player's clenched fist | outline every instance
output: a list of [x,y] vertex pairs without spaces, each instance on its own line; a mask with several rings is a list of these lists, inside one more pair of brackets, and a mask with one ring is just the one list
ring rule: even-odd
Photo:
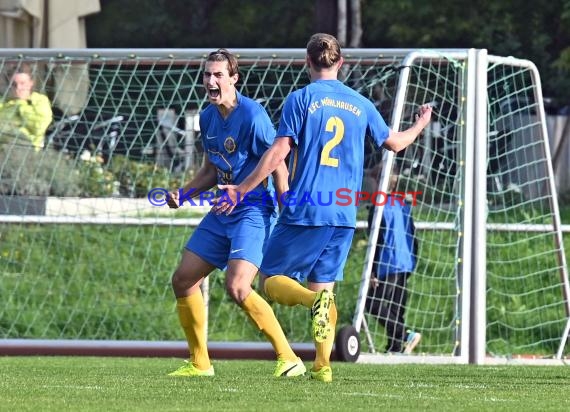
[[177,191],[172,191],[168,193],[167,203],[170,208],[174,208],[175,209],[179,208],[179,192]]

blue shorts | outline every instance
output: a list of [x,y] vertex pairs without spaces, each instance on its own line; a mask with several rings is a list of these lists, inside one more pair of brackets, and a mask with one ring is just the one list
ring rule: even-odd
[[343,271],[351,245],[355,229],[348,227],[322,226],[303,226],[278,223],[270,236],[260,269],[262,273],[268,276],[279,275],[285,275],[300,282],[308,281],[318,283],[325,283],[343,280]]
[[193,252],[207,262],[222,270],[226,268],[229,259],[240,259],[245,260],[259,267],[263,256],[263,249],[276,219],[271,209],[248,207],[240,210],[234,210],[229,216],[216,214],[211,212],[205,216],[186,244],[186,249]]

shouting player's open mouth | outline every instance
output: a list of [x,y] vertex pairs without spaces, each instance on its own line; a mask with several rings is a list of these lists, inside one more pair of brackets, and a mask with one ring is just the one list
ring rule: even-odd
[[214,98],[215,99],[219,97],[220,95],[220,89],[218,88],[208,88],[208,94],[210,98]]

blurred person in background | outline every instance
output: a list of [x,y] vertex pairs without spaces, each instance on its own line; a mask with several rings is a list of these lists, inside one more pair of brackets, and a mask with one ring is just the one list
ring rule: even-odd
[[10,95],[0,101],[0,142],[4,144],[12,142],[18,145],[31,145],[38,151],[44,147],[45,135],[46,131],[53,119],[51,102],[47,96],[33,90],[34,84],[32,69],[28,64],[20,64],[12,73],[10,79]]
[[[407,281],[416,268],[419,249],[412,213],[411,206],[405,199],[402,193],[392,194],[396,188],[398,180],[398,169],[394,166],[390,180],[386,201],[383,208],[366,303],[366,310],[385,328],[387,341],[385,352],[393,354],[410,354],[419,343],[421,339],[421,334],[412,330],[407,329],[405,323],[405,315],[408,297],[407,288]],[[368,225],[370,229],[375,209],[374,205],[369,211]]]

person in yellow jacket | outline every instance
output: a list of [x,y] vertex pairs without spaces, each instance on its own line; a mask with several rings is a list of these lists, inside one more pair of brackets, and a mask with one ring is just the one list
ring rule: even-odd
[[24,143],[18,142],[20,144],[32,144],[36,150],[41,150],[44,145],[45,135],[46,131],[53,119],[53,114],[50,100],[46,95],[33,91],[34,83],[31,68],[26,65],[20,65],[12,75],[10,83],[11,89],[11,95],[4,101],[0,101],[0,135],[2,142],[6,142],[7,138],[11,140],[24,136],[28,141]]

